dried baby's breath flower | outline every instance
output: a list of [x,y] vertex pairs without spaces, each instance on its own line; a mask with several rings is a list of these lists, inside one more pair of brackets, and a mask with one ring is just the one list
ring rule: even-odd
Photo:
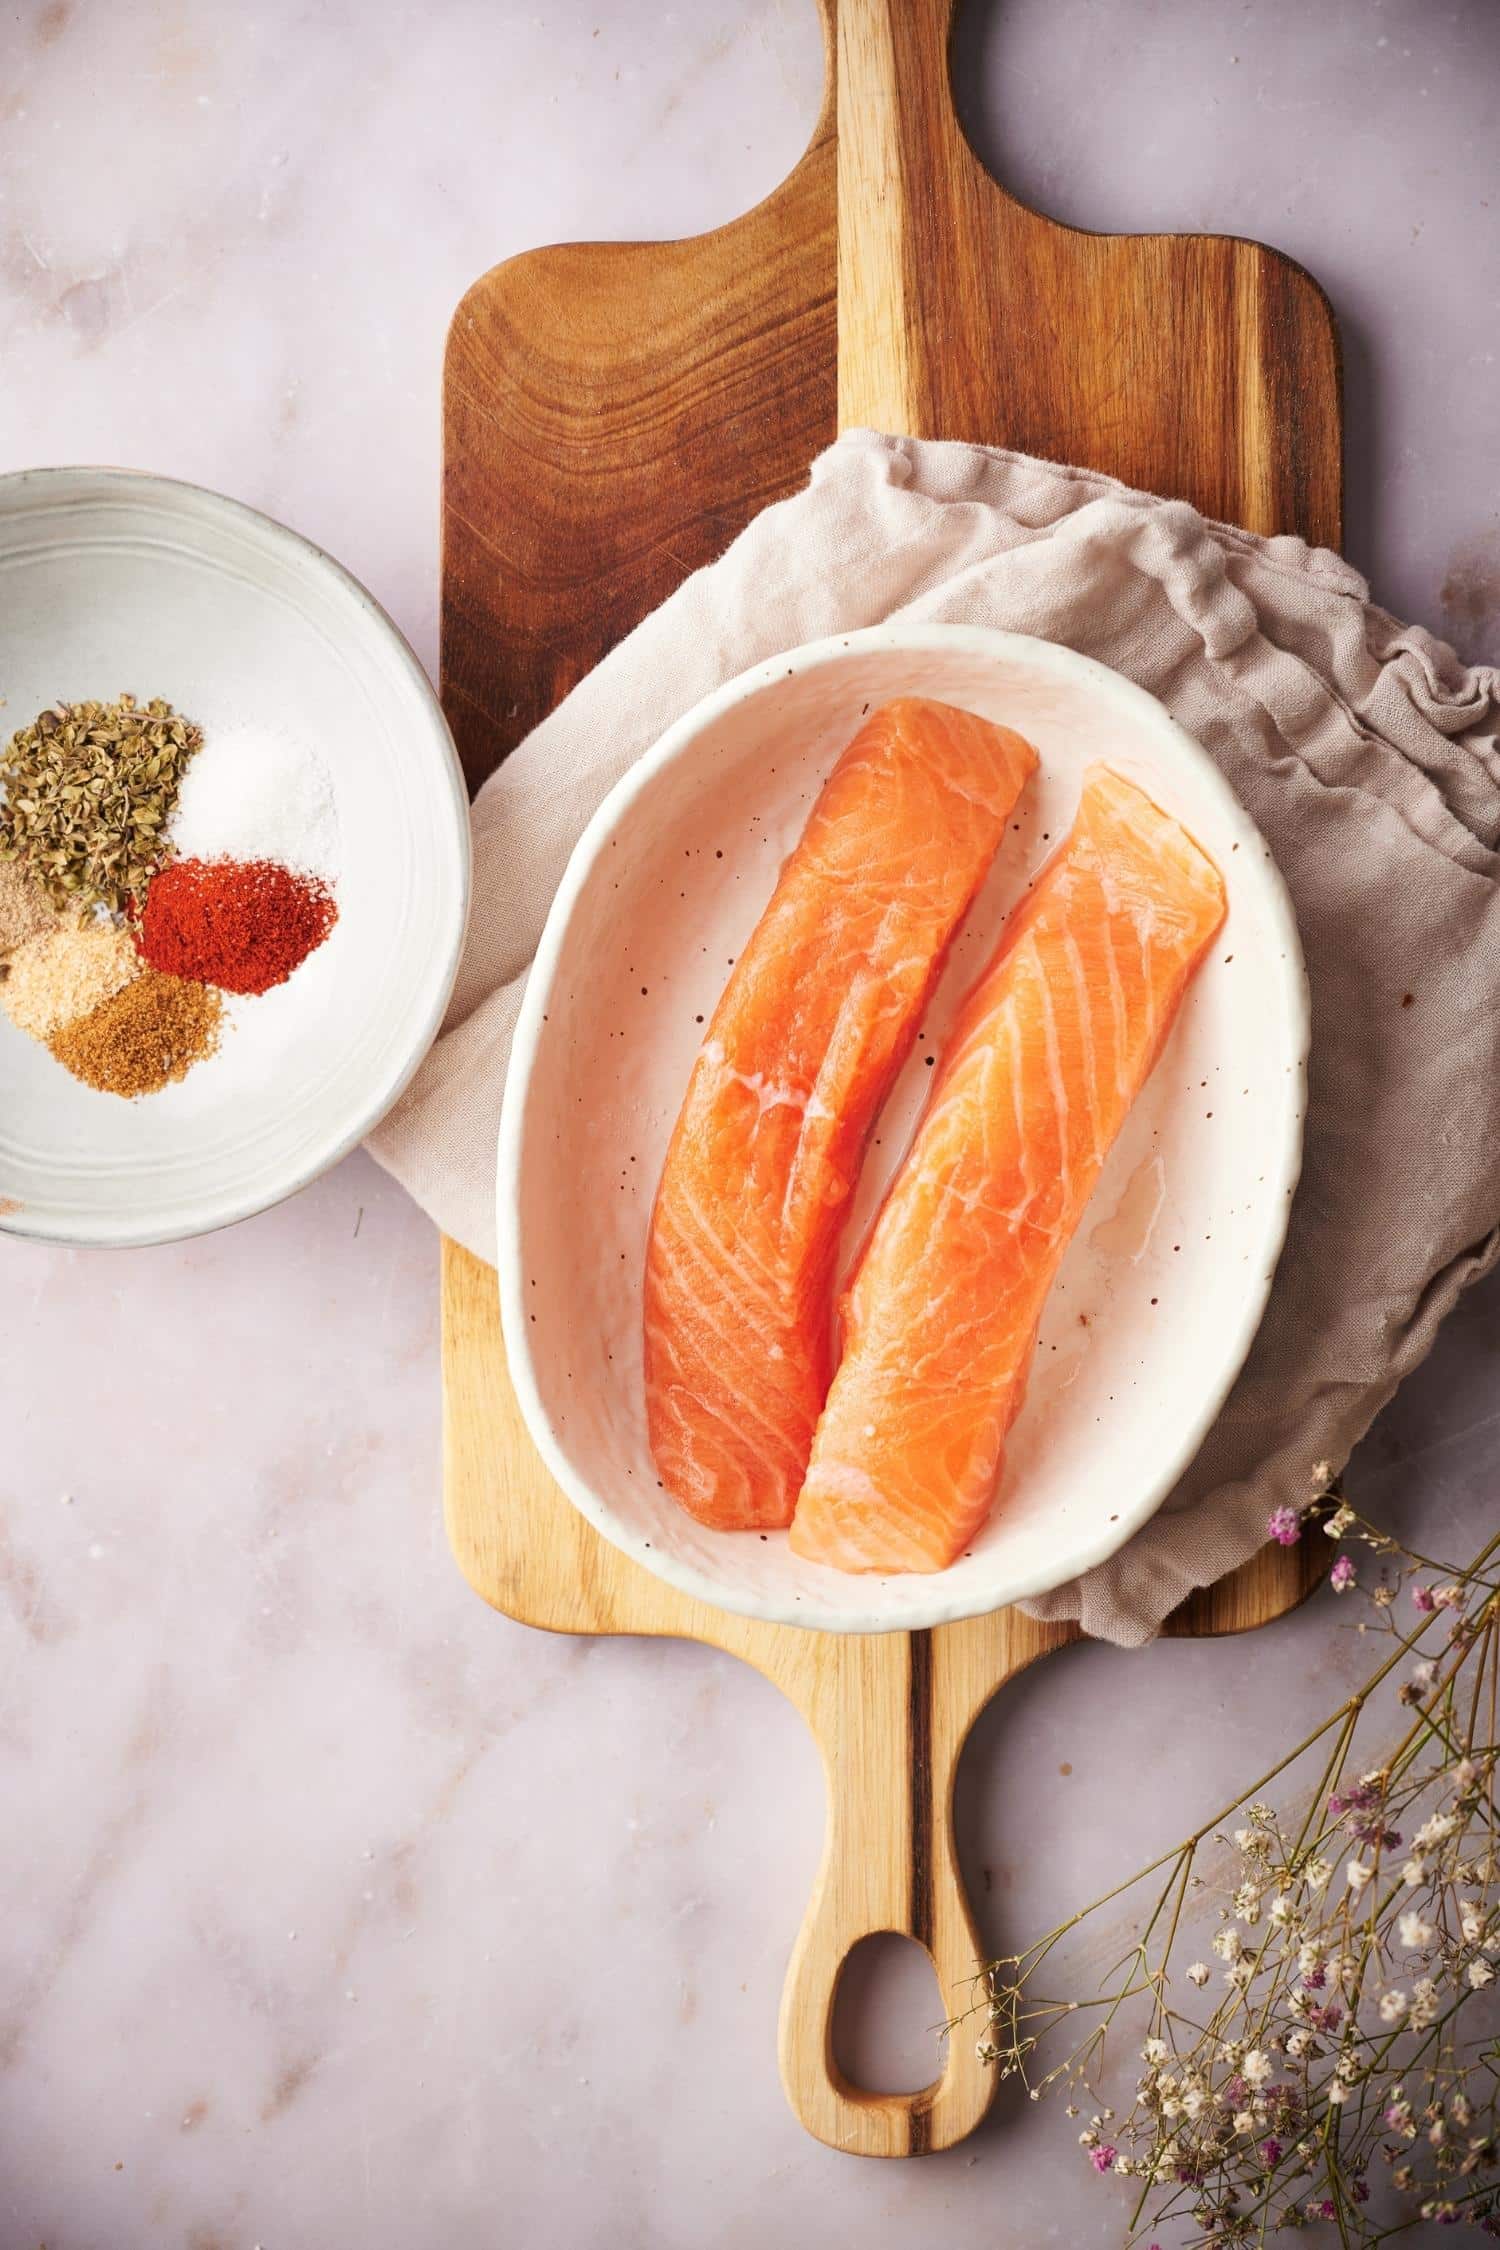
[[[1267,2242],[1274,2229],[1333,2228],[1345,2250],[1412,2234],[1424,2220],[1500,2236],[1500,1906],[1495,1714],[1500,1707],[1500,1536],[1465,1570],[1400,1548],[1341,1500],[1327,1527],[1381,1555],[1380,1579],[1363,1593],[1370,1631],[1390,1636],[1393,1648],[1368,1681],[1246,1794],[1135,1879],[1163,1884],[1139,1936],[1092,2000],[1039,1998],[1036,1973],[1056,1944],[1108,1904],[1101,1901],[989,1974],[996,2068],[1035,2075],[1031,2097],[1054,2084],[1107,2086],[1117,2048],[1105,2035],[1125,2010],[1141,2010],[1141,2072],[1119,2124],[1102,2102],[1082,2140],[1094,2171],[1133,2182],[1132,2243],[1166,2230],[1192,2246]],[[1259,1793],[1315,1755],[1322,1774],[1287,1814]],[[1062,2060],[1042,2065],[1050,2034],[1081,2020],[1086,2029]],[[1377,1723],[1388,1746],[1378,1765],[1354,1752]],[[1417,1583],[1432,1593],[1403,1607],[1413,1631],[1396,1624],[1396,1595]],[[1333,1580],[1359,1601],[1353,1561],[1339,1554]],[[1214,1988],[1203,1937],[1225,1967]]]

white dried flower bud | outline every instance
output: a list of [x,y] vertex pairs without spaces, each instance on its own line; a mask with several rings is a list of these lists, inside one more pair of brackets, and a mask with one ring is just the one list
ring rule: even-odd
[[1330,2104],[1341,2106],[1349,2101],[1352,2089],[1344,2080],[1336,2076],[1327,2086],[1327,2097]]
[[1242,1949],[1242,1941],[1237,1930],[1229,1926],[1217,1931],[1212,1940],[1212,1949],[1221,1959],[1232,1960],[1237,1958]]
[[1470,1987],[1477,1990],[1482,1989],[1494,1981],[1495,1971],[1488,1961],[1479,1956],[1468,1965],[1467,1978]]
[[1158,2065],[1167,2059],[1169,2050],[1165,2042],[1158,2037],[1152,2037],[1147,2039],[1141,2051],[1141,2059],[1150,2065]]
[[1358,1896],[1372,1879],[1373,1871],[1370,1866],[1352,1857],[1345,1865],[1345,1877],[1348,1885]]
[[1257,2119],[1251,2110],[1243,2110],[1236,2113],[1233,2119],[1233,2128],[1236,2133],[1246,2136],[1251,2136],[1257,2131]]
[[1195,1987],[1200,1989],[1207,1984],[1210,1974],[1208,1966],[1200,1960],[1188,1966],[1185,1973],[1188,1981]]
[[1241,2074],[1252,2087],[1259,2088],[1268,2082],[1273,2074],[1273,2066],[1268,2056],[1261,2049],[1257,2048],[1247,2053],[1241,2066]]
[[1426,1862],[1419,1858],[1412,1858],[1405,1863],[1402,1870],[1403,1883],[1408,1887],[1419,1887],[1428,1880],[1428,1868]]
[[1325,1888],[1333,1873],[1333,1863],[1323,1856],[1313,1856],[1306,1864],[1303,1870],[1303,1879],[1309,1889],[1315,1893],[1320,1892]]
[[1398,2023],[1406,2013],[1408,2003],[1406,1995],[1400,1988],[1391,1988],[1380,1997],[1379,2010],[1382,2021],[1388,2024]]
[[1403,1947],[1410,1951],[1425,1951],[1434,1943],[1437,1935],[1435,1927],[1418,1912],[1405,1912],[1399,1917],[1398,1926],[1400,1941]]

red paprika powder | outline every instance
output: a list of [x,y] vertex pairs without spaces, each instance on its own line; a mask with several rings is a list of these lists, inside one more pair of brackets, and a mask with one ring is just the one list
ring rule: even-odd
[[169,862],[150,882],[136,935],[138,950],[153,969],[236,993],[260,994],[282,983],[326,939],[338,916],[328,885],[271,860],[182,859]]

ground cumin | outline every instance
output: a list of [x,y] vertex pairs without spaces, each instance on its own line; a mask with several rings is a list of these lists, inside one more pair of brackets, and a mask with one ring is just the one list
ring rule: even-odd
[[189,1069],[218,1046],[222,1015],[221,995],[214,988],[147,970],[83,1018],[63,1028],[48,1042],[51,1052],[76,1077],[96,1089],[131,1099],[149,1093],[186,1076]]

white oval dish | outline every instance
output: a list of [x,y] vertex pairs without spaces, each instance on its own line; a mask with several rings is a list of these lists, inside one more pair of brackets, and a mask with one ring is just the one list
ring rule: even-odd
[[304,745],[327,769],[340,840],[335,882],[338,920],[330,937],[279,989],[230,1002],[220,1051],[163,1091],[132,1103],[84,1087],[0,1013],[0,1226],[18,1235],[77,1244],[141,1244],[199,1233],[249,1215],[285,1197],[354,1147],[401,1092],[440,1024],[462,946],[468,903],[469,831],[463,779],[445,720],[418,660],[373,598],[322,551],[254,510],[196,487],[135,472],[85,468],[29,471],[0,478],[0,685],[5,736],[53,701],[162,696],[204,729],[204,761],[225,741]]
[[[797,649],[730,682],[682,718],[612,791],[578,843],[553,906],[526,991],[507,1080],[499,1147],[499,1270],[503,1322],[517,1397],[537,1446],[563,1489],[606,1538],[685,1593],[764,1620],[843,1631],[927,1628],[1046,1591],[1103,1561],[1148,1518],[1190,1462],[1242,1363],[1262,1315],[1300,1165],[1308,1021],[1307,987],[1292,908],[1267,846],[1212,761],[1143,689],[1061,646],[976,628],[892,624]],[[686,1515],[660,1487],[647,1443],[641,1369],[642,1272],[648,1219],[667,1143],[706,1023],[826,774],[868,707],[905,693],[935,696],[1015,726],[1036,744],[1042,764],[950,960],[916,1048],[875,1130],[844,1244],[856,1244],[904,1149],[955,1008],[989,956],[1008,908],[1067,830],[1087,764],[1108,761],[1183,820],[1225,874],[1230,914],[1157,1067],[1111,1156],[1045,1309],[1027,1400],[1011,1435],[996,1508],[970,1554],[940,1575],[853,1577],[796,1559],[783,1535],[714,1534]]]

